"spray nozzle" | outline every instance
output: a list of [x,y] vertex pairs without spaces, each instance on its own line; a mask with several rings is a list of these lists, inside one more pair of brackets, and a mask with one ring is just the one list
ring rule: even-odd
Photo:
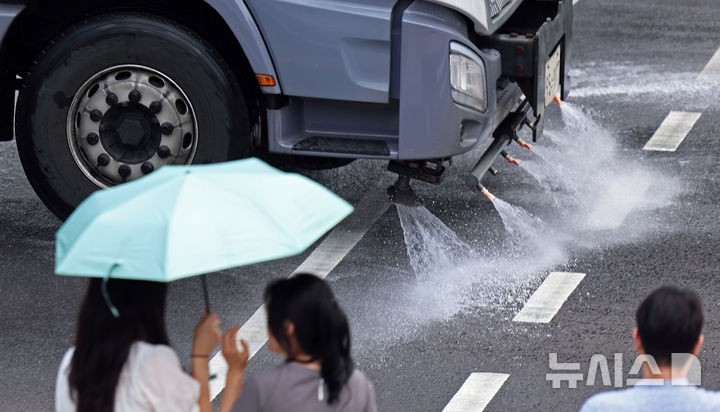
[[479,185],[479,188],[482,194],[486,197],[492,202],[495,200],[495,196],[484,187],[485,186]]
[[554,96],[554,100],[558,105],[562,105],[562,101],[560,97],[558,96],[560,95],[556,95]]
[[422,206],[422,201],[417,196],[410,185],[410,177],[400,175],[395,184],[387,188],[387,192],[391,202],[411,206]]
[[522,161],[511,156],[504,150],[501,153],[501,154],[509,163],[514,164],[519,166],[521,162]]
[[528,143],[526,142],[522,139],[516,136],[515,139],[516,142],[522,147],[528,150],[532,150],[532,146]]

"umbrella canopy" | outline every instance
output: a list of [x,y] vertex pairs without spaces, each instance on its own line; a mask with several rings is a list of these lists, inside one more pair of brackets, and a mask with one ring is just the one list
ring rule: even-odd
[[257,159],[252,158],[219,164],[188,166],[166,166],[143,178],[106,190],[95,192],[80,205],[56,233],[56,257],[55,272],[60,275],[91,277],[105,277],[166,282],[187,277],[294,255],[303,251],[353,211],[352,206],[322,186],[303,176],[282,172]]

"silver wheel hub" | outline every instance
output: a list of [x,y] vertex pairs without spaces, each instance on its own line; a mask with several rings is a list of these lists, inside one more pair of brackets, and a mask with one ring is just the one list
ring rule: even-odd
[[67,127],[68,143],[74,160],[85,175],[98,186],[103,188],[141,177],[167,164],[190,164],[195,156],[198,138],[197,121],[191,103],[183,91],[168,77],[150,68],[134,65],[124,65],[103,70],[90,78],[80,89],[73,100],[68,114]]

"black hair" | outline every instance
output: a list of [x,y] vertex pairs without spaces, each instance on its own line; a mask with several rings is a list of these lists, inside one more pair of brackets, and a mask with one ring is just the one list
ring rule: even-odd
[[663,286],[654,291],[642,301],[636,312],[636,319],[638,331],[645,353],[652,356],[658,364],[665,365],[670,364],[673,353],[681,354],[692,353],[700,337],[703,323],[703,316],[701,300],[697,293],[688,289],[681,289],[669,286]]
[[114,279],[108,280],[107,289],[110,299],[119,312],[119,317],[113,316],[102,295],[101,288],[103,279],[90,279],[86,295],[80,309],[74,353],[70,364],[69,383],[77,408],[77,412],[113,412],[116,388],[123,367],[128,358],[131,346],[135,341],[143,341],[153,344],[168,344],[164,313],[167,285],[163,283]]
[[310,356],[312,361],[319,360],[321,364],[321,375],[328,389],[327,403],[331,404],[339,399],[340,392],[349,379],[353,371],[354,365],[350,355],[350,333],[347,318],[338,304],[328,284],[319,278],[309,274],[298,274],[290,278],[275,281],[268,285],[265,291],[264,299],[268,316],[268,326],[270,331],[288,355],[288,361],[293,361],[290,342],[284,323],[289,320],[294,326],[296,338],[302,352]]

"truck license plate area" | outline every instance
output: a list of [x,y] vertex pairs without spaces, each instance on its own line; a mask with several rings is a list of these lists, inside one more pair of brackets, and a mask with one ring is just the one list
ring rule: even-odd
[[552,54],[545,64],[545,104],[546,108],[553,100],[553,97],[559,92],[560,86],[560,77],[561,55],[561,47],[559,44],[556,49]]

